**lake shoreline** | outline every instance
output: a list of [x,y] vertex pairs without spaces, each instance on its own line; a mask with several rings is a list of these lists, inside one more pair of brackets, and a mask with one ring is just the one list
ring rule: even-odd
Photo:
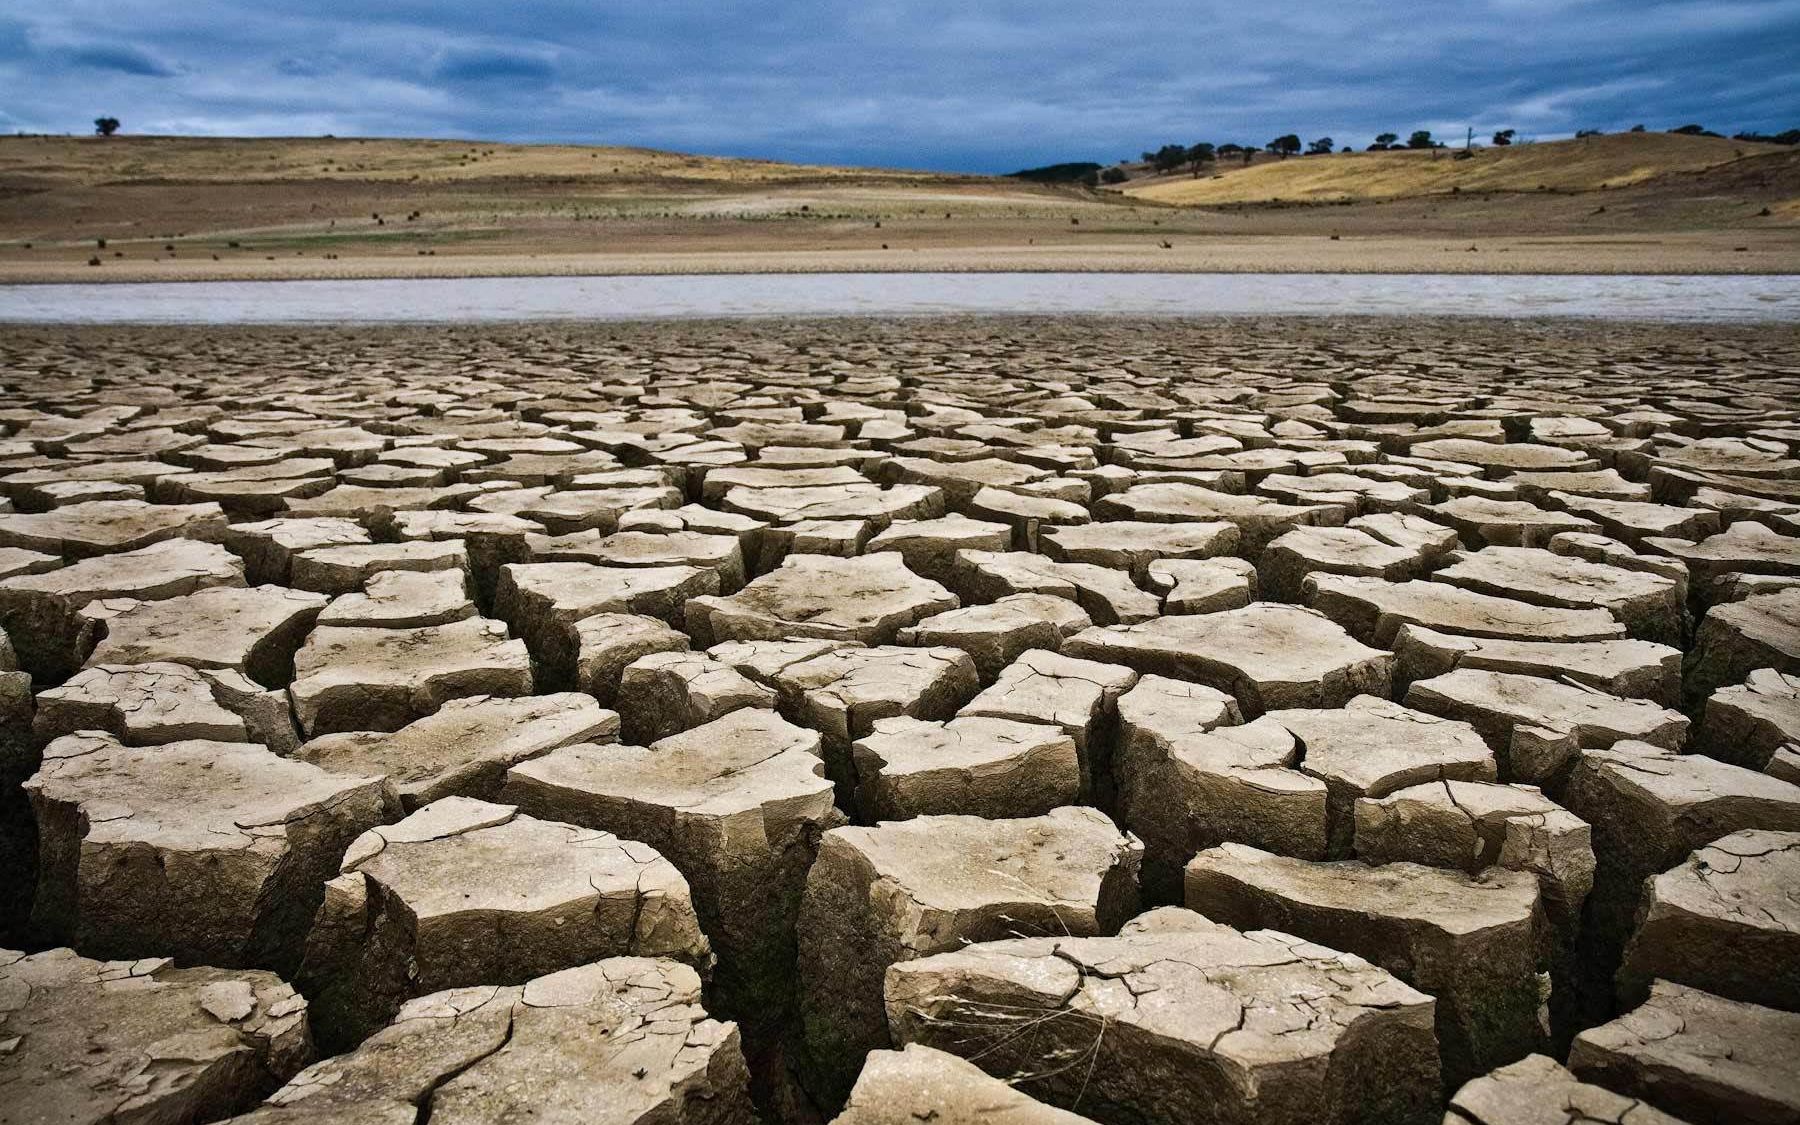
[[309,324],[458,323],[1024,315],[1176,318],[1270,316],[1480,317],[1669,322],[1800,322],[1800,275],[1339,274],[1130,272],[832,273],[763,275],[710,274],[511,278],[434,278],[221,282],[0,286],[0,324]]
[[871,230],[867,246],[751,246],[740,236],[699,239],[659,248],[643,232],[621,232],[605,250],[569,250],[547,243],[478,250],[463,244],[415,254],[347,252],[339,256],[221,250],[209,243],[176,243],[177,253],[146,258],[142,245],[99,251],[87,244],[42,245],[29,253],[0,246],[0,284],[447,278],[780,275],[825,273],[1112,273],[1393,275],[1422,273],[1467,275],[1758,276],[1800,272],[1800,230],[1661,232],[1603,235],[1527,232],[1511,235],[1279,234],[1075,234],[1082,228],[1067,228],[1031,242],[1008,235],[990,242],[909,244],[902,233],[884,245],[884,231]]

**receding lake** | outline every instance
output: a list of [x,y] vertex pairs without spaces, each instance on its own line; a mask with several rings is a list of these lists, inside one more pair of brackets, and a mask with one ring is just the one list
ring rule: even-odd
[[1175,273],[827,273],[326,280],[0,285],[0,322],[177,324],[456,322],[712,317],[973,314],[1088,314],[1152,316],[1242,315],[1560,317],[1676,321],[1800,321],[1800,275],[1179,274]]

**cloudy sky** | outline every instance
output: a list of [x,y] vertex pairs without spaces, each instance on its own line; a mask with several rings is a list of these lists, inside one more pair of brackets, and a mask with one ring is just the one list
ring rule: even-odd
[[915,0],[501,0],[497,3],[340,0],[11,0],[0,6],[0,131],[89,131],[93,117],[110,113],[135,133],[425,136],[634,144],[712,153],[994,172],[1059,160],[1114,160],[1169,141],[1263,142],[1286,132],[1365,145],[1376,132],[1425,128],[1460,140],[1465,126],[1549,138],[1588,128],[1669,127],[1693,121],[1724,132],[1800,127],[1800,0]]

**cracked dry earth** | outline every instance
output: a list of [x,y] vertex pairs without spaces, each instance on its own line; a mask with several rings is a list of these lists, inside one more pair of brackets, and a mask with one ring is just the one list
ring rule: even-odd
[[992,319],[311,330],[11,329],[0,342],[0,1123],[372,1122],[803,1123],[1768,1123],[1800,1121],[1800,343],[1793,329],[1386,321],[1129,322]]

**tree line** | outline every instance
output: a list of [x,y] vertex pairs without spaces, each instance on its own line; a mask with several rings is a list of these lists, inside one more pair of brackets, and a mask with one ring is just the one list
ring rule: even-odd
[[[1260,151],[1284,158],[1303,155],[1311,156],[1352,152],[1352,145],[1339,146],[1332,136],[1323,136],[1304,143],[1298,134],[1290,133],[1277,137],[1261,146],[1226,143],[1199,142],[1189,145],[1171,143],[1141,154],[1141,164],[1148,165],[1155,174],[1166,175],[1187,168],[1196,178],[1206,166],[1236,160],[1249,165]],[[1123,161],[1106,169],[1089,163],[1061,165],[1015,174],[1021,178],[1083,180],[1090,183],[1120,183],[1132,178]],[[1448,143],[1435,138],[1430,130],[1418,129],[1403,140],[1395,131],[1378,133],[1363,151],[1445,149]],[[1791,145],[1800,143],[1800,128],[1774,134],[1739,132],[1731,138],[1740,141]],[[1517,129],[1505,128],[1492,133],[1487,143],[1500,148],[1518,143]],[[1719,137],[1724,135],[1691,123],[1667,130],[1671,134]],[[1585,129],[1576,133],[1577,138],[1601,135],[1602,130]],[[1636,125],[1629,132],[1646,133],[1645,125]],[[1062,170],[1062,176],[1045,175],[1053,170]]]
[[[1304,142],[1298,134],[1290,133],[1275,138],[1262,146],[1250,146],[1234,143],[1199,142],[1191,145],[1165,144],[1156,150],[1143,152],[1140,160],[1161,175],[1188,167],[1196,176],[1205,164],[1237,159],[1247,164],[1263,151],[1285,158],[1300,155],[1318,155],[1354,151],[1351,145],[1338,146],[1333,137],[1325,136]],[[1397,133],[1384,132],[1377,135],[1364,151],[1408,150],[1446,148],[1446,143],[1434,138],[1430,130],[1414,130],[1403,142]],[[1505,129],[1492,134],[1492,143],[1501,146],[1512,145],[1517,135],[1516,129]],[[1107,169],[1125,176],[1122,168]]]

